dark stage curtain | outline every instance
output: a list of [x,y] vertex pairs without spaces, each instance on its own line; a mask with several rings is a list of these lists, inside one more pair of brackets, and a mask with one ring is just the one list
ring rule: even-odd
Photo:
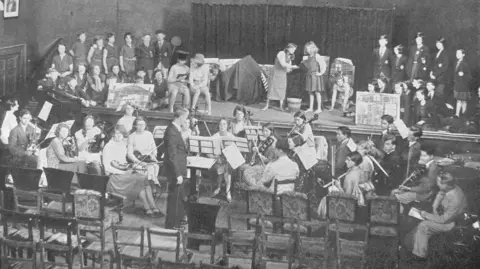
[[268,5],[211,5],[194,3],[192,7],[192,39],[194,47],[197,51],[205,53],[207,57],[232,58],[240,58],[250,54],[259,64],[273,64],[276,54],[285,47],[287,43],[292,42],[298,45],[295,63],[299,63],[302,57],[304,44],[309,41],[314,41],[319,48],[320,54],[330,56],[330,62],[339,57],[351,59],[356,67],[355,74],[355,90],[364,89],[368,80],[372,78],[372,56],[373,50],[378,44],[379,35],[385,34],[391,37],[395,10],[364,9],[329,7],[311,7]]

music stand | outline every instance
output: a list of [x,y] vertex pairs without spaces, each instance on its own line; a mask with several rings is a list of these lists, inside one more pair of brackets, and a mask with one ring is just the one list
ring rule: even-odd
[[189,195],[193,201],[197,200],[197,191],[196,184],[197,178],[196,173],[197,169],[201,169],[208,170],[212,168],[216,161],[216,159],[201,157],[200,154],[209,154],[218,155],[221,153],[217,139],[211,137],[193,136],[189,138],[189,149],[190,153],[197,153],[196,156],[187,156],[187,168],[191,170],[190,177],[190,186]]
[[260,141],[262,141],[266,139],[264,135],[263,136],[262,127],[260,126],[245,126],[244,128],[247,140],[252,141],[260,139]]
[[[155,126],[153,131],[152,132],[154,139],[156,144],[159,145],[162,143],[163,143],[164,136],[167,126]],[[162,160],[164,152],[163,147],[159,147],[159,148],[157,151],[157,160]]]
[[223,148],[225,148],[229,146],[233,143],[235,143],[239,150],[243,153],[249,153],[250,151],[247,138],[235,137],[222,137],[221,144],[222,142]]

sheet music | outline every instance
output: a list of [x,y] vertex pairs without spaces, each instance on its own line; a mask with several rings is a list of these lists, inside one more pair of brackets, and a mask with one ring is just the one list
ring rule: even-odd
[[53,124],[47,135],[45,139],[46,139],[50,138],[55,137],[55,132],[57,128],[58,125],[64,123],[62,124],[66,124],[69,128],[70,130],[73,125],[75,121],[76,120],[69,120],[64,122]]
[[48,121],[47,120],[49,116],[52,108],[53,106],[51,102],[45,101],[38,115],[38,118],[44,121]]
[[216,160],[216,159],[209,158],[198,156],[188,156],[187,159],[187,167],[197,168],[202,169],[211,169],[211,167],[215,164]]
[[245,163],[245,158],[244,160],[243,156],[238,148],[235,143],[232,143],[231,145],[222,150],[223,155],[224,155],[227,160],[227,161],[233,169],[237,169],[237,168]]
[[351,152],[353,152],[357,150],[357,147],[356,143],[352,140],[354,139],[349,138],[349,139],[346,146],[350,149]]
[[314,166],[317,163],[316,152],[315,148],[310,146],[306,143],[301,146],[295,148],[294,151],[296,152],[300,159],[305,169],[307,170]]
[[164,134],[166,130],[167,126],[155,126],[154,131],[153,129],[153,134],[154,138],[158,139],[162,139],[164,138]]
[[414,207],[413,206],[410,210],[408,215],[417,219],[422,220],[426,220],[421,216],[420,211],[420,210]]
[[190,152],[197,153],[210,154],[217,155],[221,155],[221,145],[222,137],[218,137],[196,136],[191,136],[189,139],[189,148]]
[[408,137],[409,131],[408,127],[407,127],[403,121],[404,120],[399,119],[394,121],[394,124],[402,138],[404,139]]
[[231,144],[235,144],[238,148],[240,152],[250,152],[250,151],[247,138],[237,137],[219,137],[223,144],[224,148],[225,148],[231,145]]

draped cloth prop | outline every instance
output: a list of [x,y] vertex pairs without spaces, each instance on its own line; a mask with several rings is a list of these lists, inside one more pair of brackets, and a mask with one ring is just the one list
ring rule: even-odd
[[228,69],[221,73],[221,81],[223,92],[219,95],[226,101],[234,99],[240,103],[246,105],[258,103],[265,91],[264,91],[262,79],[262,70],[255,60],[250,55],[243,58],[243,59],[236,63]]

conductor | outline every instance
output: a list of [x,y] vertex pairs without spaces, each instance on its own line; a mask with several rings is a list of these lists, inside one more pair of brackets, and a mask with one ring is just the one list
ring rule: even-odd
[[165,149],[166,147],[164,160],[165,168],[165,174],[169,182],[168,186],[167,211],[166,213],[165,228],[168,229],[178,228],[185,220],[186,193],[184,189],[184,178],[187,173],[187,157],[188,149],[182,137],[181,132],[182,128],[186,123],[189,112],[183,108],[177,108],[174,113],[174,118],[171,124],[169,124],[165,132],[164,139]]

